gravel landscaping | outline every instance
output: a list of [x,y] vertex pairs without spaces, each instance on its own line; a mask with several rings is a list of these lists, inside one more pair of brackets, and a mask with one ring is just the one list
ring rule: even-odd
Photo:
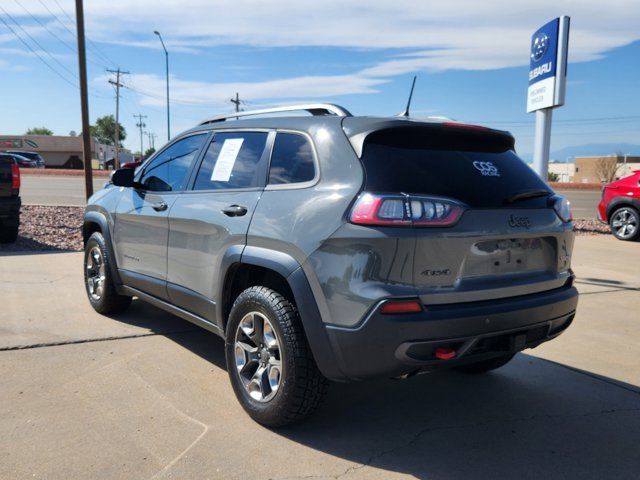
[[[79,251],[83,250],[81,229],[84,207],[29,206],[24,205],[21,210],[21,222],[18,240],[15,244],[6,245],[0,244],[0,252],[39,251],[51,250],[70,251]],[[594,219],[589,220],[574,220],[574,228],[577,235],[610,234],[609,227]]]

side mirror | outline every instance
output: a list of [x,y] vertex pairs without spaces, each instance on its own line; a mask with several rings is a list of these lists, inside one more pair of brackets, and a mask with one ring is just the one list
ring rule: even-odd
[[134,177],[135,171],[130,168],[120,168],[114,172],[111,178],[112,185],[123,187],[131,187],[135,186]]

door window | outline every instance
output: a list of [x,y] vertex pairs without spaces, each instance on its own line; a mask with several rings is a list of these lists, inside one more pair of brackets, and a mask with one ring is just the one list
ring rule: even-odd
[[266,173],[264,165],[261,161],[265,149],[268,132],[221,132],[216,133],[208,148],[198,172],[194,186],[194,190],[210,190],[252,188],[260,186]]
[[145,166],[139,182],[140,182],[144,189],[151,191],[180,191],[184,189],[186,185],[189,169],[194,159],[200,150],[207,136],[206,132],[201,134],[193,135],[177,141],[156,156],[149,164]]
[[271,158],[269,177],[269,184],[281,184],[298,183],[310,181],[315,178],[315,167],[313,153],[311,145],[307,138],[303,135],[287,133],[278,133],[276,137]]

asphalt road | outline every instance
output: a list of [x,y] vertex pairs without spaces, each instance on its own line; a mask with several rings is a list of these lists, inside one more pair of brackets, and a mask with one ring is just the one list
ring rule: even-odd
[[[81,206],[85,205],[84,182],[83,177],[44,176],[23,175],[21,195],[24,204],[30,205],[34,204],[49,205],[68,205]],[[568,197],[571,202],[575,218],[595,218],[597,204],[600,198],[600,191],[592,190],[558,190],[558,192]],[[105,177],[94,179],[94,190],[100,189],[106,182]]]
[[520,354],[507,366],[488,375],[468,376],[453,371],[420,376],[404,381],[385,380],[332,385],[325,405],[306,422],[273,432],[251,421],[237,403],[227,378],[222,339],[137,300],[127,313],[110,318],[95,314],[86,300],[82,283],[82,254],[76,253],[0,255],[0,479],[170,478],[225,479],[388,479],[403,478],[436,479],[539,479],[636,479],[640,470],[638,443],[640,436],[640,280],[637,274],[640,245],[601,237],[577,237],[573,264],[581,296],[578,314],[570,329],[556,340]]

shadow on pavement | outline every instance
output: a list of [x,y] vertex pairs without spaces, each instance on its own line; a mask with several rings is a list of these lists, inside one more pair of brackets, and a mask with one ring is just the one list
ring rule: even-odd
[[9,255],[22,255],[45,254],[71,252],[75,252],[76,250],[58,247],[45,243],[40,242],[32,238],[26,237],[22,235],[19,235],[15,243],[0,244],[0,256]]
[[[383,470],[375,478],[385,478],[393,472],[412,475],[416,478],[588,478],[637,478],[640,467],[637,442],[640,437],[640,395],[637,387],[520,353],[511,363],[499,370],[485,375],[468,375],[452,371],[419,376],[406,380],[382,380],[345,384],[332,384],[325,405],[308,420],[274,432],[286,438],[324,453],[357,463],[343,474],[370,467]],[[223,341],[215,335],[202,330],[168,337],[220,368],[225,369]]]

